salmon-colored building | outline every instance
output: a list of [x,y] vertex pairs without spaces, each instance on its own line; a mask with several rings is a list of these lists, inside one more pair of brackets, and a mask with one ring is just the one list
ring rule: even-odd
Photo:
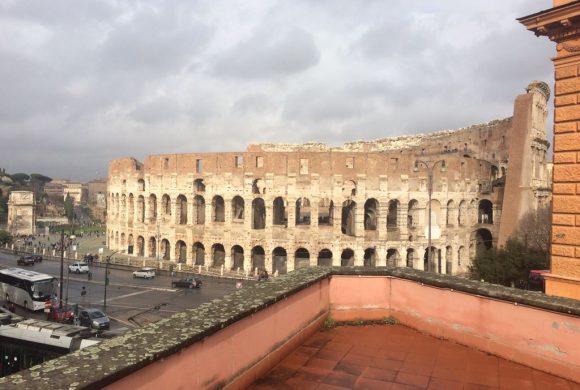
[[580,1],[562,0],[554,0],[554,7],[519,19],[519,21],[538,36],[546,36],[556,43],[556,55],[553,59],[555,70],[554,104],[555,108],[554,125],[553,213],[552,232],[551,272],[546,277],[546,293],[580,299]]

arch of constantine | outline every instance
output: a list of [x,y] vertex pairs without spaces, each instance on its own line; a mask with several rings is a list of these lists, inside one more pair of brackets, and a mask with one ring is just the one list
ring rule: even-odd
[[[477,250],[504,244],[516,227],[518,220],[525,211],[550,200],[550,175],[546,158],[548,147],[545,130],[549,89],[544,82],[531,82],[526,93],[516,98],[513,117],[459,129],[422,135],[403,136],[366,142],[358,141],[335,147],[314,143],[299,145],[264,144],[249,146],[245,152],[178,154],[148,156],[143,163],[131,158],[112,160],[109,166],[107,214],[107,241],[110,248],[132,255],[195,265],[246,270],[264,268],[271,272],[285,273],[297,268],[320,265],[404,266],[450,274],[464,273]],[[429,171],[418,160],[437,164],[432,172],[431,230],[428,225]],[[429,229],[432,241],[430,250],[428,243]]]

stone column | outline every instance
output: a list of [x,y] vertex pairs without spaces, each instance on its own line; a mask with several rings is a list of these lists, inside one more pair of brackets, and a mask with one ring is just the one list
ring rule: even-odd
[[295,267],[295,249],[294,249],[290,251],[287,250],[287,272],[291,272],[294,271]]

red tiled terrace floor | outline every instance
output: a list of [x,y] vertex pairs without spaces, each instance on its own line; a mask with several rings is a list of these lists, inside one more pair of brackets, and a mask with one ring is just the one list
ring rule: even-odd
[[408,389],[479,389],[549,390],[553,389],[580,390],[579,384],[457,344],[429,336],[400,325],[378,326],[342,326],[326,331],[320,331],[282,361],[265,376],[252,384],[249,389],[377,389],[383,390]]

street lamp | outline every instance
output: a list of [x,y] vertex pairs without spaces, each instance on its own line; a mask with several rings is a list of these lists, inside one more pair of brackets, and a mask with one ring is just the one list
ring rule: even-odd
[[105,269],[104,288],[104,298],[103,302],[104,310],[106,310],[107,292],[107,287],[109,283],[109,269],[110,261],[111,257],[117,253],[122,252],[120,251],[115,251],[108,256],[107,256]]
[[433,170],[440,162],[442,171],[446,170],[445,169],[445,160],[438,160],[434,162],[428,161],[416,160],[415,163],[414,171],[418,173],[420,165],[423,165],[427,169],[428,175],[428,271],[432,271],[432,226],[431,222],[432,218],[431,211],[431,201],[433,189]]

